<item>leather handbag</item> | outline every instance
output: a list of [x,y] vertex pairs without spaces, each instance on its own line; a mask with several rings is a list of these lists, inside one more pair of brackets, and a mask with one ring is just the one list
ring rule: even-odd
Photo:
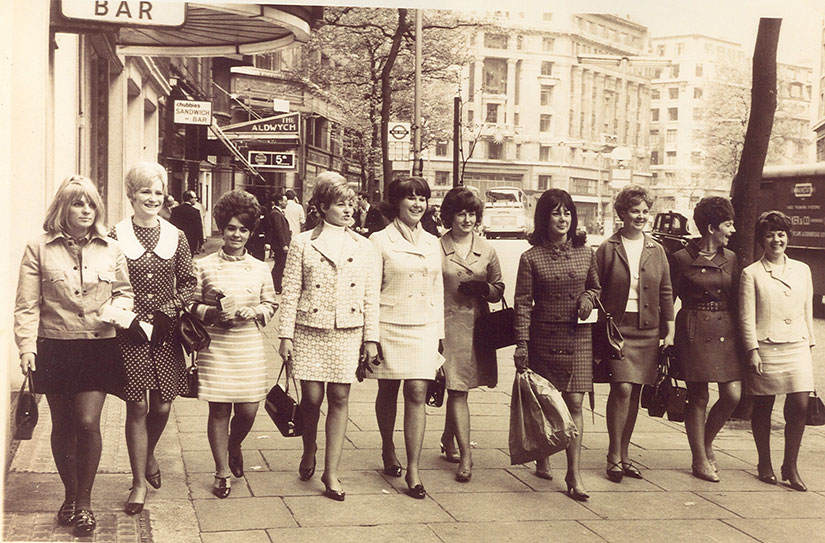
[[185,372],[186,389],[178,395],[185,398],[198,398],[198,368],[195,359],[194,353],[192,356],[192,364],[188,366]]
[[21,440],[30,440],[34,429],[38,421],[39,416],[37,403],[35,395],[33,391],[32,372],[30,369],[26,374],[18,396],[15,414],[15,426],[14,439]]
[[515,313],[513,308],[508,307],[506,300],[502,297],[502,309],[485,314],[480,315],[476,321],[474,327],[473,341],[476,347],[496,350],[502,348],[516,344],[515,325]]
[[428,383],[426,399],[426,404],[432,407],[442,407],[446,390],[446,376],[443,367],[439,367],[433,380]]
[[178,334],[181,342],[187,354],[207,348],[209,346],[211,339],[205,326],[201,320],[190,311],[184,310],[180,313],[178,321]]
[[813,426],[821,426],[825,425],[825,405],[822,399],[818,397],[816,390],[810,394],[807,410],[806,425]]
[[668,404],[672,383],[669,373],[667,349],[660,349],[658,363],[656,379],[653,385],[644,385],[641,392],[641,407],[648,409],[649,416],[656,417],[663,417],[667,411]]
[[669,421],[678,422],[684,422],[686,417],[687,395],[687,389],[678,385],[676,379],[672,379],[667,401],[667,417]]
[[[279,373],[276,383],[270,390],[266,397],[265,409],[283,437],[297,437],[302,435],[303,423],[299,401],[290,396],[289,385],[291,379],[297,395],[298,385],[288,368],[286,362],[284,362]],[[286,372],[285,384],[283,389],[280,384],[281,375]]]
[[607,312],[598,297],[595,297],[596,306],[600,312],[598,321],[593,327],[592,334],[593,354],[594,358],[602,361],[609,360],[621,360],[624,356],[623,352],[624,342],[623,336],[615,320],[611,314]]

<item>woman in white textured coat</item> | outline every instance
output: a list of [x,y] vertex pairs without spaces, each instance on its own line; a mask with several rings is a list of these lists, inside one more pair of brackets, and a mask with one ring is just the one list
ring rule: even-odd
[[301,380],[303,429],[303,452],[298,474],[303,481],[309,480],[315,472],[316,436],[321,404],[326,390],[328,409],[326,423],[325,471],[322,477],[326,497],[342,502],[346,496],[337,477],[346,432],[350,386],[355,378],[362,344],[369,363],[376,359],[378,351],[378,298],[380,279],[380,261],[372,243],[350,229],[354,207],[355,194],[342,176],[333,172],[327,172],[318,177],[312,198],[324,220],[312,230],[293,236],[285,265],[280,326],[280,355],[291,367],[294,377]]
[[444,297],[440,245],[436,237],[424,231],[420,223],[430,195],[430,188],[422,177],[395,179],[387,189],[388,207],[392,221],[386,228],[369,237],[380,253],[383,264],[380,300],[380,335],[384,361],[371,376],[380,380],[376,402],[376,413],[382,440],[382,456],[385,474],[400,477],[401,467],[395,452],[393,434],[396,416],[397,396],[402,379],[404,382],[404,432],[407,460],[407,494],[416,499],[425,499],[426,493],[420,479],[418,467],[426,423],[425,400],[429,380],[433,379],[443,360],[438,351],[440,342],[444,337]]

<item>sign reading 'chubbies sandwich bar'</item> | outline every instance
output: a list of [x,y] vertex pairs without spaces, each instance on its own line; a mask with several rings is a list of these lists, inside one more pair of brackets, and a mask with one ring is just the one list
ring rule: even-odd
[[227,137],[233,138],[256,139],[297,139],[300,135],[300,114],[295,112],[252,121],[225,126],[223,130]]

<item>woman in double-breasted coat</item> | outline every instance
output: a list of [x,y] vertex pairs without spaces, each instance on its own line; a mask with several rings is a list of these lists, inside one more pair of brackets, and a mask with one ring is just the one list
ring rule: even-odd
[[[681,298],[682,306],[677,316],[675,341],[677,374],[687,382],[688,402],[685,424],[692,455],[692,470],[695,477],[713,482],[718,481],[717,468],[711,444],[739,402],[744,364],[737,326],[736,302],[739,279],[739,268],[735,254],[725,247],[735,230],[733,225],[734,211],[729,199],[713,196],[703,198],[694,209],[694,220],[702,237],[691,240],[687,246],[671,255],[671,278],[675,297]],[[709,381],[718,383],[719,399],[707,413]]]
[[[595,254],[585,243],[585,235],[576,235],[577,211],[570,195],[561,189],[551,189],[543,193],[536,206],[534,231],[529,240],[533,247],[522,254],[518,269],[514,301],[517,347],[513,358],[519,372],[528,367],[547,379],[561,392],[579,431],[567,448],[567,471],[565,479],[570,497],[580,501],[588,499],[580,475],[580,455],[583,430],[582,404],[584,393],[592,390],[592,358],[591,325],[578,325],[577,319],[585,319],[590,315],[600,291]],[[536,476],[551,480],[549,457],[536,462]]]
[[611,480],[619,483],[624,476],[640,479],[642,475],[630,459],[628,449],[637,416],[642,385],[655,383],[660,337],[664,336],[663,346],[672,346],[675,332],[672,290],[668,259],[662,246],[645,234],[644,230],[653,201],[645,189],[636,185],[628,185],[617,194],[614,206],[624,224],[620,230],[601,244],[596,253],[600,280],[603,290],[602,301],[606,311],[614,317],[625,339],[623,360],[610,360],[611,380],[606,414],[609,439],[609,449],[607,457],[607,476]]
[[407,494],[416,499],[425,499],[426,493],[420,479],[418,467],[426,421],[425,402],[428,382],[433,379],[443,359],[438,352],[439,341],[444,338],[444,301],[440,246],[437,238],[423,230],[420,221],[427,207],[431,189],[422,177],[393,180],[387,189],[388,210],[393,220],[386,228],[370,236],[383,262],[380,301],[380,337],[384,360],[371,376],[380,380],[375,410],[382,439],[382,454],[385,475],[400,477],[402,471],[394,449],[393,434],[400,381],[404,379],[404,434],[407,457]]
[[[460,482],[470,481],[473,461],[470,443],[470,415],[467,401],[469,390],[481,386],[495,387],[497,380],[496,351],[476,344],[474,340],[474,327],[478,318],[489,313],[488,303],[501,301],[504,289],[499,261],[494,248],[474,232],[475,226],[481,221],[484,204],[473,192],[464,187],[455,187],[445,195],[442,206],[442,216],[449,229],[440,239],[442,254],[442,272],[444,284],[444,300],[445,337],[443,343],[444,366],[448,393],[446,418],[441,444],[448,461],[459,462],[455,478]],[[457,442],[460,455],[456,455],[454,438]]]
[[286,261],[280,323],[280,355],[288,364],[290,360],[294,377],[301,380],[304,453],[299,468],[300,479],[307,480],[314,475],[317,425],[326,382],[328,410],[326,425],[325,473],[322,477],[326,497],[343,502],[344,496],[338,476],[338,469],[346,431],[350,385],[355,378],[361,343],[370,362],[378,355],[378,298],[380,275],[380,260],[371,243],[350,229],[355,195],[342,176],[331,171],[319,176],[312,198],[324,220],[313,229],[293,237]]

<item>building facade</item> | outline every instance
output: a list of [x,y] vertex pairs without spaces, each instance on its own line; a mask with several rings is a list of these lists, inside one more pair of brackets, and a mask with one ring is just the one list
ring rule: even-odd
[[816,141],[815,158],[817,162],[825,162],[825,20],[823,20],[820,36],[819,61],[816,80],[817,82],[817,103],[813,118],[813,126]]

